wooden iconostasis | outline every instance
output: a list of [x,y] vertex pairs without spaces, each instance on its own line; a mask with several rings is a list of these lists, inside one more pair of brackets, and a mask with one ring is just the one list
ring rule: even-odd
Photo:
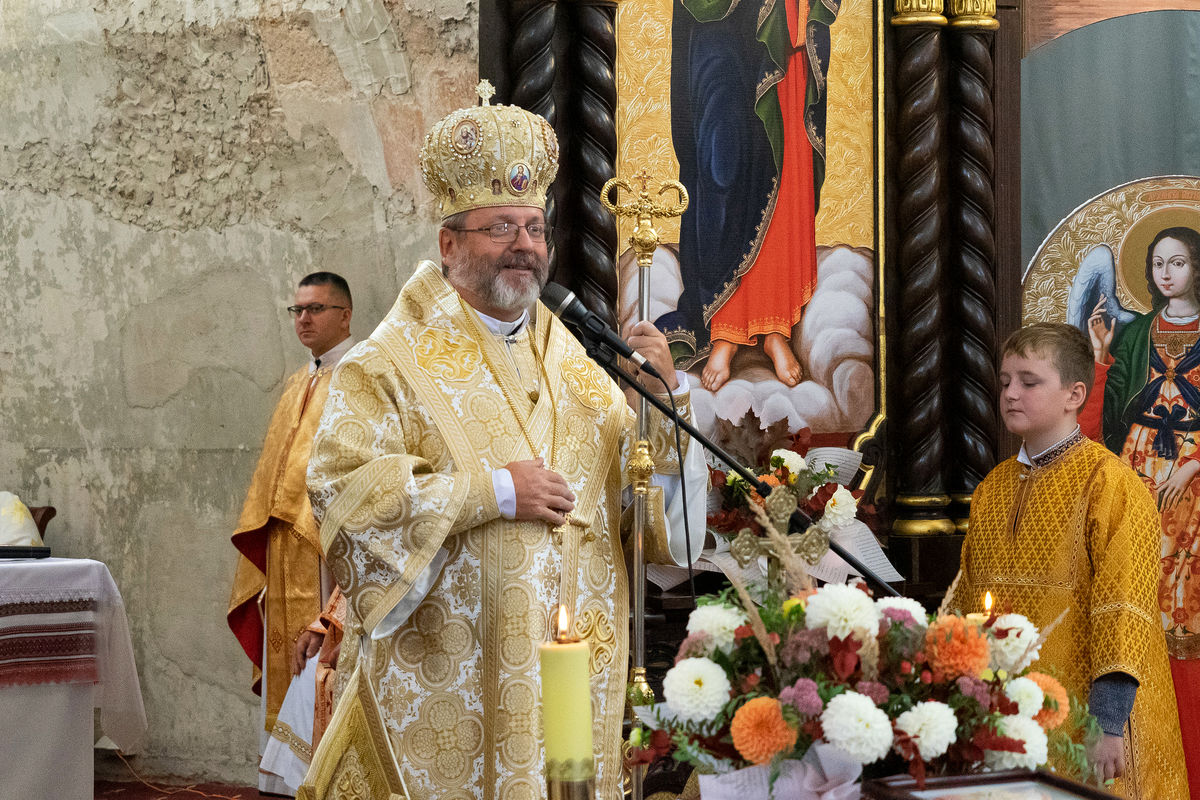
[[[630,325],[636,289],[627,237],[599,200],[603,183],[645,167],[656,179],[682,180],[693,203],[682,219],[667,220],[653,270],[651,315],[670,338],[678,366],[689,372],[699,425],[747,457],[797,428],[808,427],[821,442],[855,447],[867,454],[862,486],[881,513],[881,533],[911,595],[934,599],[953,578],[974,487],[997,461],[1014,453],[1018,443],[1004,433],[997,411],[997,351],[1005,336],[1021,324],[1021,60],[1029,51],[1075,28],[1114,15],[1108,3],[989,0],[811,0],[807,9],[723,0],[622,0],[617,3],[484,0],[480,10],[480,74],[497,85],[497,99],[542,113],[558,130],[563,158],[548,213],[555,230],[554,276],[617,328]],[[770,275],[769,291],[752,296],[750,319],[784,316],[783,337],[801,370],[794,385],[761,337],[738,347],[723,382],[707,372],[718,325],[756,272]]]

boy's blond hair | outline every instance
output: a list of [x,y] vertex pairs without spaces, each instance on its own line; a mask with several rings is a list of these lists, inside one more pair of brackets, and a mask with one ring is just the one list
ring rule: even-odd
[[1091,344],[1087,336],[1077,328],[1069,324],[1041,322],[1023,327],[1010,335],[1003,345],[1002,357],[1012,354],[1022,357],[1038,356],[1047,360],[1054,366],[1064,387],[1080,382],[1085,385],[1086,393],[1090,394],[1093,384],[1095,372],[1095,359]]

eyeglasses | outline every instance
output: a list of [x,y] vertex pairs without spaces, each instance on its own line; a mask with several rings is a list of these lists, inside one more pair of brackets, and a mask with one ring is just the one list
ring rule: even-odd
[[476,232],[487,233],[492,241],[498,243],[513,243],[518,237],[519,231],[523,228],[533,242],[539,243],[547,241],[551,238],[553,228],[543,223],[533,223],[526,225],[520,225],[509,222],[500,222],[490,226],[473,229],[451,229],[461,232]]
[[338,305],[328,305],[317,303],[301,306],[290,306],[286,309],[293,317],[298,318],[304,313],[307,312],[315,316],[329,309],[345,309],[346,307]]

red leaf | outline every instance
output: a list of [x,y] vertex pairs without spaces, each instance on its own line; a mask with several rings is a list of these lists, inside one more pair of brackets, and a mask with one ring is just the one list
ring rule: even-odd
[[1018,753],[1026,753],[1023,741],[1001,735],[985,724],[976,730],[971,741],[979,747],[987,750],[1002,751]]
[[802,456],[806,456],[811,447],[812,439],[812,432],[809,427],[805,427],[790,436],[790,441],[789,448]]
[[838,637],[830,637],[829,646],[833,670],[836,676],[843,682],[847,681],[857,668],[859,661],[858,653],[862,644],[851,636],[842,639]]

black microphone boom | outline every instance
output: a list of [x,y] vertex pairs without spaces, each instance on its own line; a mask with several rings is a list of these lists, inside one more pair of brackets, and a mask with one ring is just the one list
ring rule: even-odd
[[582,337],[588,339],[591,344],[605,347],[613,352],[634,362],[639,370],[662,380],[661,376],[645,358],[631,347],[597,315],[589,310],[571,291],[556,283],[547,283],[542,292],[540,299],[549,309],[565,323],[577,330]]

